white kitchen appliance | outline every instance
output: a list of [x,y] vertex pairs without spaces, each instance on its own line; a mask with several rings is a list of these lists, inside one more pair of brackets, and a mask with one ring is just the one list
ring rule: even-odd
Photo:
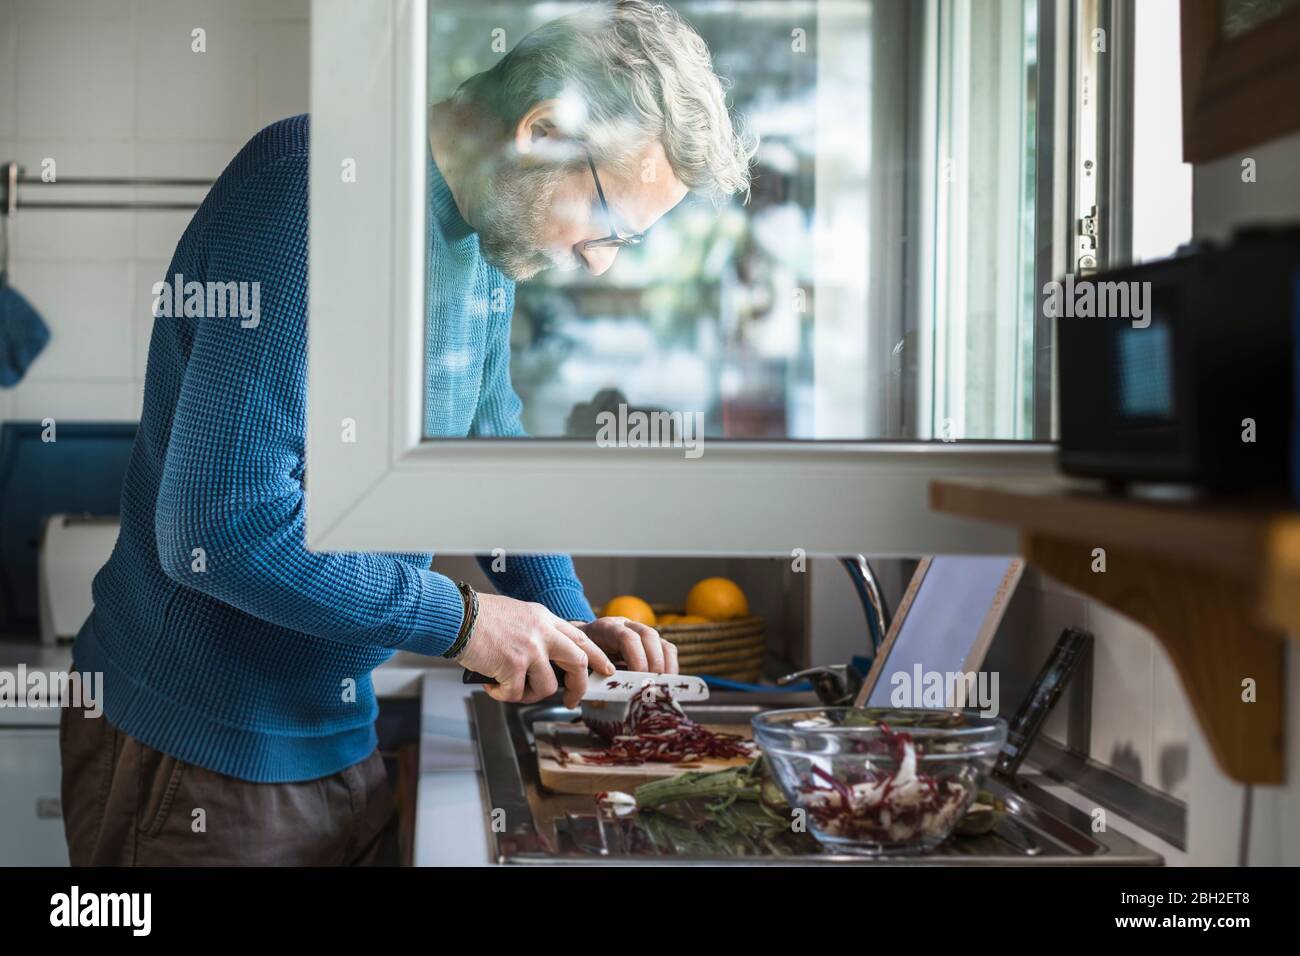
[[41,643],[55,644],[73,640],[93,608],[91,585],[94,576],[111,555],[119,532],[119,521],[115,516],[111,518],[58,514],[49,516],[43,527],[38,554],[39,624]]

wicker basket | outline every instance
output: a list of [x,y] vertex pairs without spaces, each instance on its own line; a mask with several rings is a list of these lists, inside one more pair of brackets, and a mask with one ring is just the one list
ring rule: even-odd
[[[757,615],[728,620],[693,624],[667,624],[658,626],[659,633],[678,648],[679,669],[683,673],[706,675],[753,682],[760,678],[766,647],[766,627],[764,619]],[[683,614],[682,608],[654,604],[653,609],[657,616],[670,613]]]

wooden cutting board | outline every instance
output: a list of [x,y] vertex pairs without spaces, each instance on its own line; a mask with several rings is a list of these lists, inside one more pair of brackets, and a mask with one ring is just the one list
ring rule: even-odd
[[[615,790],[630,792],[642,784],[678,775],[689,770],[714,771],[747,764],[750,760],[742,758],[702,760],[676,764],[656,763],[618,766],[583,764],[580,760],[583,751],[599,751],[603,744],[580,723],[537,722],[533,727],[537,751],[540,783],[545,788],[558,793],[575,794],[593,794]],[[706,728],[717,732],[735,734],[751,740],[751,728],[747,725],[718,725],[704,724]],[[567,760],[562,760],[556,749],[557,743],[568,754]]]

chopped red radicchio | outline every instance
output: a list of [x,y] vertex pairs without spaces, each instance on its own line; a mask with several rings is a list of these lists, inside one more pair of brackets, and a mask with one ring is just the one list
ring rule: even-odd
[[884,751],[894,769],[866,762],[862,770],[836,776],[814,763],[798,789],[804,806],[818,829],[827,834],[853,840],[899,845],[948,833],[960,818],[975,783],[967,771],[942,781],[918,769],[917,746],[911,734],[892,731],[885,723],[879,723]]
[[686,715],[666,689],[650,685],[630,702],[626,719],[621,726],[592,728],[611,740],[607,749],[583,752],[582,762],[604,765],[632,765],[644,763],[679,763],[710,759],[751,759],[755,754],[755,745],[739,735],[720,733],[708,730]]

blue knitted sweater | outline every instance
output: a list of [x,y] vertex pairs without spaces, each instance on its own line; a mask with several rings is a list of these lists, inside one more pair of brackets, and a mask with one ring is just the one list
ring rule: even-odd
[[[76,668],[102,673],[104,715],[120,730],[176,758],[249,781],[276,782],[320,778],[365,758],[375,747],[376,702],[369,673],[399,648],[437,656],[451,645],[463,620],[462,602],[453,580],[429,570],[432,554],[313,553],[304,546],[304,460],[307,319],[308,117],[299,116],[273,124],[254,137],[223,172],[180,239],[168,271],[168,282],[258,282],[260,306],[257,322],[213,315],[155,319],[150,345],[143,410],[122,494],[121,531],[113,555],[93,581],[94,609],[73,647]],[[514,285],[483,260],[474,235],[430,159],[427,434],[448,436],[521,435],[520,404],[509,379],[509,331]],[[510,556],[501,574],[479,559],[499,591],[542,603],[562,618],[591,620],[592,612],[567,555]],[[505,309],[485,309],[494,293]]]

